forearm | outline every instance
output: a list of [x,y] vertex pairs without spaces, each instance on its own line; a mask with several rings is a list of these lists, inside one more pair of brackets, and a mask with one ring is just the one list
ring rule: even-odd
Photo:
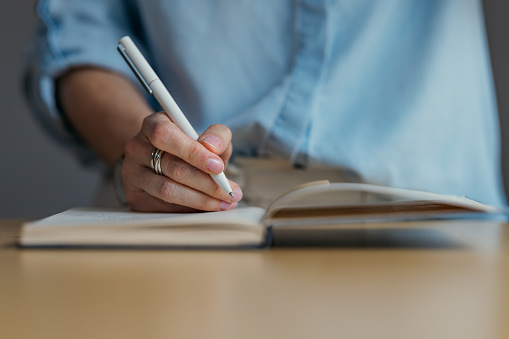
[[138,133],[144,118],[153,112],[139,91],[130,80],[116,73],[97,68],[79,68],[68,72],[57,81],[57,92],[61,106],[67,118],[81,138],[85,141],[106,164],[111,167],[124,151],[127,140]]

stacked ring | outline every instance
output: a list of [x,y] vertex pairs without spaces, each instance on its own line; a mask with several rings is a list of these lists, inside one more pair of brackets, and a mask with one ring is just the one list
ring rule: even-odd
[[164,152],[164,151],[157,149],[159,148],[154,147],[150,156],[150,165],[156,174],[161,175],[162,175],[161,162],[162,156]]

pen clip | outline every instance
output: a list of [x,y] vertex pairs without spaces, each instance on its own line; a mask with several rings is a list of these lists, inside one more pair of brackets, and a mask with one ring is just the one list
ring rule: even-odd
[[153,92],[149,85],[145,80],[134,64],[131,60],[126,52],[125,48],[122,44],[118,44],[117,49],[124,59],[137,78],[140,82],[149,95],[152,95]]

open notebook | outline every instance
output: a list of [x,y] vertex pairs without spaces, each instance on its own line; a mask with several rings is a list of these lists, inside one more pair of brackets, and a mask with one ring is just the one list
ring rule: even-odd
[[25,247],[261,247],[270,245],[271,229],[283,228],[287,231],[293,229],[336,228],[357,223],[427,219],[460,216],[467,214],[487,214],[499,212],[496,208],[467,198],[365,184],[341,183],[330,183],[326,181],[319,181],[299,186],[281,196],[267,209],[255,207],[244,207],[229,211],[182,214],[148,213],[133,212],[127,209],[115,210],[92,208],[74,208],[41,220],[24,224],[19,243]]

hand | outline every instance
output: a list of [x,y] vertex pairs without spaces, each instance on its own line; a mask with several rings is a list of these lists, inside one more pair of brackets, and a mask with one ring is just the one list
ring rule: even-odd
[[[122,166],[122,175],[126,200],[131,209],[139,211],[167,212],[215,211],[233,209],[242,196],[242,191],[236,182],[229,181],[235,197],[234,200],[216,184],[209,174],[218,174],[223,171],[232,153],[231,136],[230,130],[225,125],[212,125],[201,135],[198,141],[193,140],[172,123],[166,114],[162,112],[153,114],[144,119],[140,132],[126,143],[125,152],[125,159]],[[165,152],[161,159],[161,167],[163,175],[158,175],[150,167],[150,155],[154,147]]]

